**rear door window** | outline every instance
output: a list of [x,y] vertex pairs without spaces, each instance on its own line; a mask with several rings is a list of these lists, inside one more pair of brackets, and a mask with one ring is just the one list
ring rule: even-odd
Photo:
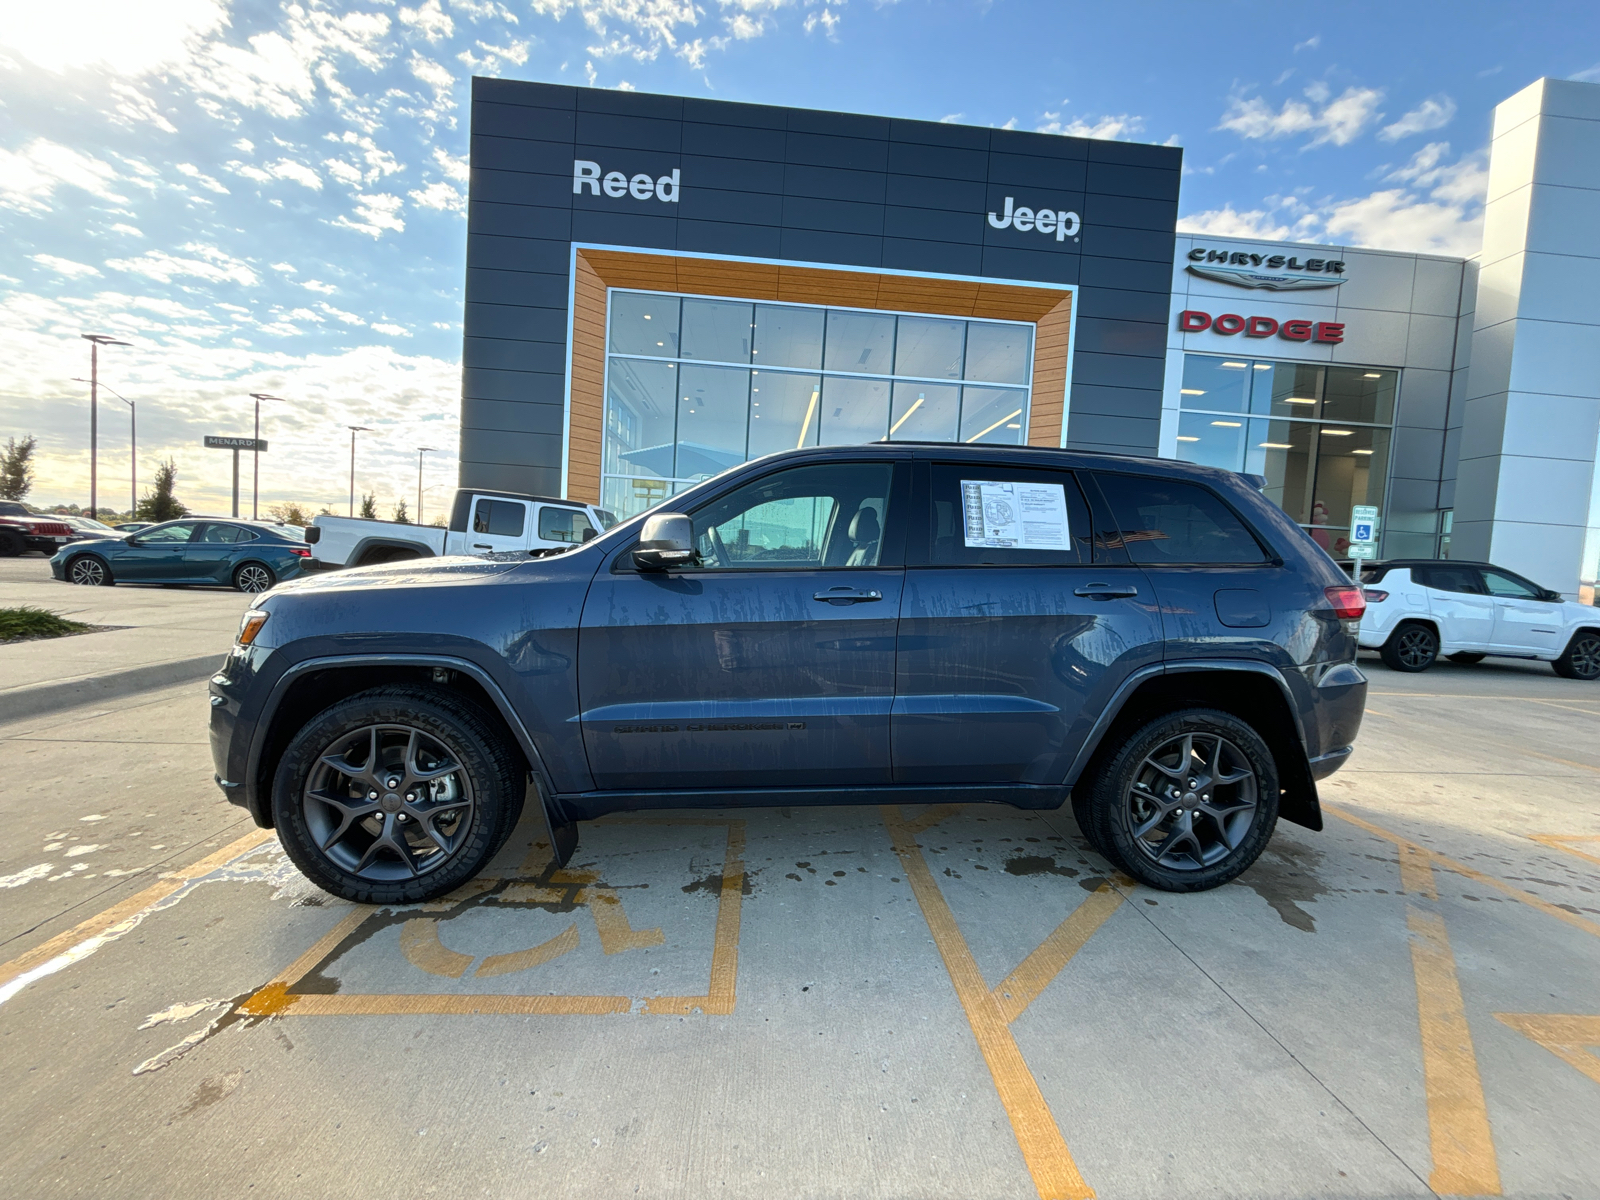
[[1117,474],[1097,474],[1099,485],[1120,527],[1123,540],[1131,560],[1141,564],[1226,565],[1253,564],[1267,561],[1263,548],[1243,522],[1217,496],[1196,484],[1153,477]]
[[931,464],[931,515],[929,563],[940,566],[1019,565],[1073,565],[1091,562],[1091,521],[1086,500],[1071,471],[1026,468],[970,462]]
[[1434,566],[1413,569],[1413,578],[1424,586],[1443,591],[1479,595],[1485,594],[1485,588],[1479,573],[1475,568],[1460,566]]
[[524,531],[526,504],[515,501],[480,498],[476,503],[473,518],[473,533],[520,538]]

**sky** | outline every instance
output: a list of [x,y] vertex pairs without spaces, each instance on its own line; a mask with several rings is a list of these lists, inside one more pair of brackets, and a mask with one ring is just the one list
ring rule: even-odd
[[[1185,154],[1179,229],[1470,256],[1478,250],[1492,108],[1542,75],[1600,82],[1600,6],[1591,3],[1267,3],[1034,0],[96,0],[0,0],[0,440],[32,434],[40,441],[34,503],[88,502],[87,331],[131,342],[101,352],[100,380],[137,406],[141,492],[162,457],[177,460],[180,498],[197,512],[227,512],[231,455],[201,447],[204,434],[250,435],[255,391],[285,397],[262,407],[261,501],[346,510],[351,425],[360,425],[355,486],[387,511],[403,496],[415,510],[418,446],[426,446],[426,516],[444,511],[456,479],[470,79],[474,74],[1182,145]],[[102,503],[128,507],[129,408],[102,390],[99,459]]]

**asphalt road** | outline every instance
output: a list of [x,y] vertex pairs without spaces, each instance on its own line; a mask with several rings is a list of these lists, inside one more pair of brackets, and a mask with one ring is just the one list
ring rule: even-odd
[[782,809],[614,818],[587,826],[569,870],[554,874],[526,822],[481,889],[423,909],[362,910],[316,893],[213,789],[200,684],[1,727],[0,959],[0,1180],[13,1196],[1039,1197],[1600,1196],[1600,743],[1600,689],[1533,667],[1489,663],[1402,677],[1364,659],[1375,688],[1355,760],[1324,785],[1325,832],[1282,826],[1264,858],[1235,885],[1180,898],[1125,884],[1082,842],[1069,813],[1026,814],[996,806]]

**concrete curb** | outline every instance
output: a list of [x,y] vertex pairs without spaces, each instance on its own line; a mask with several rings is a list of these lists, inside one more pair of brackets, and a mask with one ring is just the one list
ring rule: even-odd
[[158,663],[57,683],[30,685],[0,693],[0,722],[10,722],[169,686],[209,678],[222,664],[226,654],[213,653],[188,659]]

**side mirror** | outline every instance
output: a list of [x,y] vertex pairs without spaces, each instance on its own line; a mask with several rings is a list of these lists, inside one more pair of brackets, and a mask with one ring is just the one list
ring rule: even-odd
[[598,536],[598,531],[591,526],[586,528],[582,532],[580,542],[586,543]]
[[136,535],[130,534],[123,539],[125,543],[130,546],[137,546],[139,543]]
[[692,521],[687,515],[676,513],[662,513],[649,517],[645,523],[640,542],[631,553],[635,566],[642,571],[663,571],[675,566],[691,565],[694,558]]
[[1560,602],[1563,598],[1560,592],[1550,589],[1544,589],[1541,598],[1547,602]]

